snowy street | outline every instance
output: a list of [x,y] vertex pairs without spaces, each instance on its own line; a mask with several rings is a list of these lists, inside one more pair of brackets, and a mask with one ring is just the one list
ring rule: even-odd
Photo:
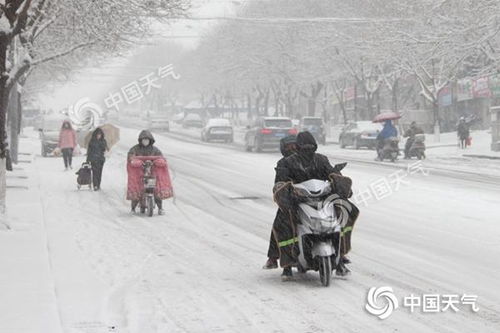
[[[22,290],[34,268],[11,262],[13,257],[43,255],[26,243],[25,254],[6,253],[1,245],[0,265],[11,267],[8,279],[0,279],[0,295],[7,295],[0,308],[0,332],[121,332],[333,332],[395,331],[410,332],[436,331],[443,332],[498,332],[500,325],[500,292],[498,288],[500,245],[498,206],[500,199],[500,182],[498,178],[439,172],[409,174],[401,185],[383,198],[372,198],[359,206],[362,211],[353,235],[352,275],[344,279],[335,279],[329,288],[322,287],[317,273],[295,274],[295,281],[284,283],[280,280],[280,270],[265,271],[260,268],[265,262],[269,235],[276,208],[271,198],[275,164],[279,157],[278,153],[246,153],[234,147],[182,141],[169,134],[156,135],[156,144],[168,158],[174,181],[175,199],[167,202],[165,216],[144,217],[130,214],[129,204],[125,199],[126,177],[125,166],[126,152],[136,141],[138,130],[122,128],[122,140],[113,149],[104,167],[102,191],[93,193],[85,189],[77,190],[75,172],[83,157],[75,158],[73,172],[64,172],[61,158],[41,158],[37,138],[30,134],[23,140],[23,148],[34,154],[32,162],[21,166],[28,179],[8,179],[8,183],[24,181],[28,188],[13,188],[11,198],[38,195],[42,213],[31,209],[37,204],[34,199],[25,205],[17,203],[10,208],[12,234],[0,233],[0,245],[24,233],[46,234],[46,261],[39,270],[44,276],[31,276],[40,283],[31,286],[36,294],[50,290],[43,300],[21,292],[18,296],[8,291],[14,289]],[[424,313],[418,309],[412,313],[401,304],[389,319],[382,321],[365,311],[367,293],[370,287],[390,286],[399,298],[410,295],[439,294],[477,295],[478,312],[473,312],[470,305],[460,305],[458,312]],[[350,163],[343,173],[354,180],[355,193],[391,176],[396,169],[383,165]],[[11,313],[23,313],[24,301],[49,305],[41,313],[25,311],[23,317],[13,317]],[[332,163],[343,162],[327,152]]]
[[428,333],[500,333],[500,0],[105,0],[0,0],[0,333]]

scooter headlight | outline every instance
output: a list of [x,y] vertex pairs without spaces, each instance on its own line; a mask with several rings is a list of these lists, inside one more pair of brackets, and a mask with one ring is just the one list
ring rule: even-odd
[[155,187],[156,185],[156,179],[154,178],[147,178],[145,182],[146,186],[149,187]]
[[334,219],[327,219],[311,218],[310,221],[311,226],[314,233],[326,233],[331,232],[335,228],[336,222]]

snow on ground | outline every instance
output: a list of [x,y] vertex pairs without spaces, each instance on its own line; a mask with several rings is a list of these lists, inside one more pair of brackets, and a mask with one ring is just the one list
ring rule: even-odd
[[[500,244],[500,229],[498,222],[499,183],[495,180],[468,178],[464,174],[416,173],[408,176],[405,183],[381,200],[373,198],[364,205],[353,236],[352,275],[346,279],[335,279],[329,288],[321,287],[317,273],[297,274],[295,282],[281,283],[279,270],[263,271],[270,229],[276,208],[271,198],[274,167],[279,155],[275,153],[245,153],[237,146],[203,143],[175,134],[156,135],[157,144],[167,155],[174,179],[176,198],[167,202],[165,216],[150,218],[130,215],[125,195],[125,158],[127,149],[135,143],[138,130],[123,128],[121,141],[113,150],[104,168],[102,191],[94,193],[83,189],[77,192],[74,172],[63,172],[62,159],[34,157],[32,163],[22,164],[27,189],[9,189],[11,231],[1,231],[0,262],[10,273],[0,278],[0,294],[6,297],[0,310],[0,332],[59,332],[58,325],[65,332],[307,332],[424,331],[457,332],[470,331],[497,332],[500,325],[500,293],[498,289]],[[465,305],[456,313],[412,313],[402,305],[384,322],[364,311],[368,288],[389,285],[400,298],[412,294],[477,294],[480,312],[474,313]],[[354,179],[356,193],[392,176],[395,170],[384,165],[351,162],[344,173]],[[39,151],[35,138],[23,140],[23,150]],[[342,160],[326,147],[319,147],[334,161]],[[81,163],[82,156],[73,165]]]

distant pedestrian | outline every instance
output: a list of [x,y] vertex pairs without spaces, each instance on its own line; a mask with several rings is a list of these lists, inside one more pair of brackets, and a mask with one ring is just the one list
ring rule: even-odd
[[87,148],[87,162],[90,162],[92,167],[93,179],[94,190],[100,190],[100,186],[102,177],[102,172],[105,161],[105,152],[109,150],[107,142],[105,138],[104,132],[98,127],[92,134],[92,136]]
[[77,144],[76,141],[76,133],[71,124],[69,120],[65,120],[62,125],[59,136],[58,147],[61,151],[63,158],[65,169],[72,168],[72,160],[73,152]]
[[469,126],[466,122],[464,117],[461,117],[458,124],[457,129],[457,134],[459,141],[459,145],[461,149],[465,149],[467,145],[467,142],[469,138],[470,134]]

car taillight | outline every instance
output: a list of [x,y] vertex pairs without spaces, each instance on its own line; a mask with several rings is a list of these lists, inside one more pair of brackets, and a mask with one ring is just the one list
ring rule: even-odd
[[264,127],[261,131],[261,134],[271,134],[272,132],[272,130],[265,128]]
[[290,135],[296,135],[298,132],[296,128],[291,128],[293,129],[289,129],[288,132]]

